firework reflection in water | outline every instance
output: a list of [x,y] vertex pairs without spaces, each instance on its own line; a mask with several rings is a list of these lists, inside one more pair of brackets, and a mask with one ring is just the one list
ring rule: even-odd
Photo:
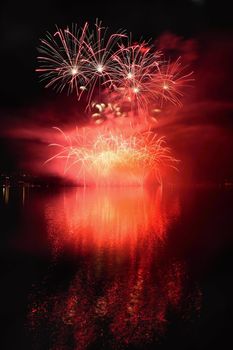
[[[58,247],[67,244],[73,247],[77,246],[78,251],[83,248],[86,250],[88,246],[92,249],[102,249],[110,248],[118,251],[124,248],[129,249],[132,245],[133,253],[137,245],[148,239],[163,242],[169,225],[179,214],[179,203],[178,198],[173,196],[169,197],[170,202],[162,200],[162,187],[148,190],[141,187],[127,188],[126,192],[124,188],[90,188],[84,189],[80,188],[74,191],[66,193],[46,209],[46,216],[49,225],[48,229],[51,240],[55,250],[59,250]],[[60,242],[56,248],[55,242]]]
[[[191,291],[184,291],[185,275],[185,265],[169,256],[164,259],[168,229],[179,215],[180,211],[179,199],[174,192],[164,197],[161,187],[153,193],[141,188],[116,189],[106,188],[72,190],[59,195],[47,203],[45,212],[48,232],[54,253],[55,264],[60,261],[62,254],[66,249],[73,257],[78,256],[78,268],[72,278],[62,287],[62,291],[54,291],[53,276],[46,277],[46,290],[38,290],[37,297],[33,296],[30,317],[30,324],[39,339],[43,339],[43,329],[51,335],[49,349],[86,349],[97,344],[101,344],[100,348],[122,348],[131,345],[149,344],[165,332],[171,310],[183,318],[187,312],[185,299],[189,298],[188,304],[195,308],[198,304],[198,292],[193,286]],[[52,283],[51,291],[48,287]]]

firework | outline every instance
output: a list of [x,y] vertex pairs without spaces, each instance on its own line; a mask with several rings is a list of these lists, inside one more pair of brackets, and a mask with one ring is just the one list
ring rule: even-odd
[[162,53],[156,50],[146,42],[131,44],[131,39],[122,31],[112,34],[108,34],[108,29],[102,26],[102,23],[97,21],[94,29],[90,30],[87,22],[81,30],[75,25],[64,30],[58,28],[54,35],[48,33],[46,39],[41,41],[39,61],[40,66],[37,70],[41,75],[42,80],[46,80],[46,87],[53,87],[60,91],[67,87],[69,93],[75,91],[79,100],[85,91],[87,99],[87,107],[91,108],[94,94],[99,95],[99,100],[103,99],[103,95],[107,95],[110,100],[115,100],[119,106],[126,106],[136,115],[147,116],[151,107],[159,107],[165,100],[179,105],[182,94],[182,88],[190,80],[190,74],[185,74],[181,66],[180,59],[173,63],[167,62],[163,59]]
[[72,93],[75,89],[78,98],[84,90],[87,83],[86,70],[85,62],[82,56],[82,52],[83,44],[88,25],[86,23],[81,31],[77,30],[77,26],[72,26],[71,30],[67,27],[65,30],[59,29],[53,34],[47,33],[46,39],[41,40],[41,45],[39,48],[40,55],[38,59],[40,66],[36,71],[42,74],[42,80],[46,80],[46,87],[52,87],[61,92],[66,87],[68,87],[68,92]]
[[46,81],[46,87],[52,86],[60,93],[66,86],[68,89],[68,93],[75,91],[79,99],[84,91],[88,91],[88,98],[90,102],[94,90],[98,82],[105,85],[107,80],[111,84],[111,75],[114,69],[112,66],[112,55],[116,47],[119,40],[126,36],[122,33],[117,33],[107,36],[107,28],[101,26],[101,22],[96,21],[95,30],[89,31],[87,22],[79,31],[76,25],[72,25],[71,29],[68,27],[64,30],[57,28],[57,30],[53,35],[48,32],[45,40],[41,40],[41,44],[38,50],[41,55],[37,58],[41,67],[35,70],[42,74],[42,80]]
[[115,67],[115,71],[112,79],[115,89],[118,93],[119,99],[122,103],[127,102],[131,105],[131,109],[138,115],[141,114],[146,115],[151,104],[157,97],[157,90],[151,87],[151,82],[154,76],[159,75],[159,68],[161,53],[153,50],[145,43],[137,44],[124,47],[123,45],[114,57]]
[[156,95],[159,102],[160,107],[167,101],[173,103],[171,104],[180,105],[181,103],[181,99],[183,95],[183,89],[188,86],[190,86],[190,84],[193,80],[192,76],[193,72],[186,73],[186,67],[182,67],[180,56],[176,61],[172,62],[165,62],[158,66],[158,73],[153,76],[150,82],[150,87],[154,91],[156,91]]
[[60,129],[56,128],[64,138],[64,142],[59,144],[51,144],[50,146],[57,147],[59,151],[46,161],[58,159],[64,160],[64,173],[71,171],[76,173],[77,180],[82,182],[85,186],[88,182],[98,185],[111,185],[132,184],[143,185],[149,175],[153,175],[158,183],[162,184],[162,170],[166,167],[171,167],[176,168],[177,161],[172,157],[170,150],[166,145],[164,138],[158,138],[152,131],[140,132],[133,132],[127,135],[122,132],[110,131],[101,132],[88,128],[76,129],[74,134],[67,135]]
[[108,28],[103,27],[101,22],[96,21],[95,28],[94,30],[85,32],[85,38],[82,52],[84,57],[83,59],[85,63],[86,67],[87,84],[86,86],[88,93],[87,92],[88,100],[88,106],[92,100],[93,93],[96,87],[103,88],[113,88],[113,79],[115,72],[116,68],[115,59],[116,53],[119,49],[122,44],[122,40],[127,37],[124,31],[120,31],[114,34],[108,35]]
[[[69,93],[75,92],[79,100],[82,95],[86,95],[86,106],[89,110],[89,127],[78,129],[74,132],[67,134],[58,129],[63,138],[62,143],[50,144],[59,149],[48,161],[61,159],[64,164],[64,173],[75,172],[77,179],[83,183],[110,184],[143,184],[152,173],[158,183],[162,183],[163,171],[164,167],[176,167],[177,162],[172,156],[170,150],[167,146],[163,137],[158,137],[151,129],[152,122],[156,121],[156,114],[162,111],[166,101],[179,106],[183,93],[183,89],[191,80],[191,73],[186,74],[179,59],[174,62],[165,61],[162,53],[144,41],[140,43],[132,43],[131,36],[126,35],[125,31],[109,34],[108,28],[103,27],[101,22],[96,21],[94,29],[90,29],[87,22],[80,30],[76,24],[64,30],[58,28],[53,35],[48,33],[46,39],[41,41],[39,61],[40,66],[37,70],[46,82],[46,87],[55,87],[59,92],[67,88]],[[104,127],[96,127],[104,123]]]

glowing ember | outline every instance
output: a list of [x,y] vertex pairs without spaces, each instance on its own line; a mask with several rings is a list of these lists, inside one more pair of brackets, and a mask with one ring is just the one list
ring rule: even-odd
[[77,67],[73,67],[71,70],[71,74],[74,75],[75,75],[79,72],[78,71]]
[[102,73],[104,69],[105,68],[101,65],[98,65],[97,68],[97,72]]

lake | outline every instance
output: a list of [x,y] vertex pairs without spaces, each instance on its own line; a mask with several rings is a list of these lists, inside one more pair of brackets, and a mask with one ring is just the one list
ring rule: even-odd
[[84,349],[169,349],[173,347],[183,349],[208,349],[215,345],[224,348],[232,341],[233,289],[232,277],[233,267],[233,189],[216,187],[193,187],[179,188],[144,188],[138,187],[92,188],[1,188],[1,292],[1,307],[3,343],[1,349],[79,350]]

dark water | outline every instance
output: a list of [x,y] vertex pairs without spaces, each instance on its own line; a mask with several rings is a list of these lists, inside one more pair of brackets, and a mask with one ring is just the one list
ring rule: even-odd
[[168,349],[172,348],[189,349],[208,349],[215,345],[227,349],[232,342],[233,288],[232,277],[233,267],[233,221],[232,217],[233,193],[231,189],[210,188],[162,189],[121,188],[109,189],[46,189],[3,189],[1,196],[1,307],[3,344],[0,349],[50,349],[54,350],[83,349]]

